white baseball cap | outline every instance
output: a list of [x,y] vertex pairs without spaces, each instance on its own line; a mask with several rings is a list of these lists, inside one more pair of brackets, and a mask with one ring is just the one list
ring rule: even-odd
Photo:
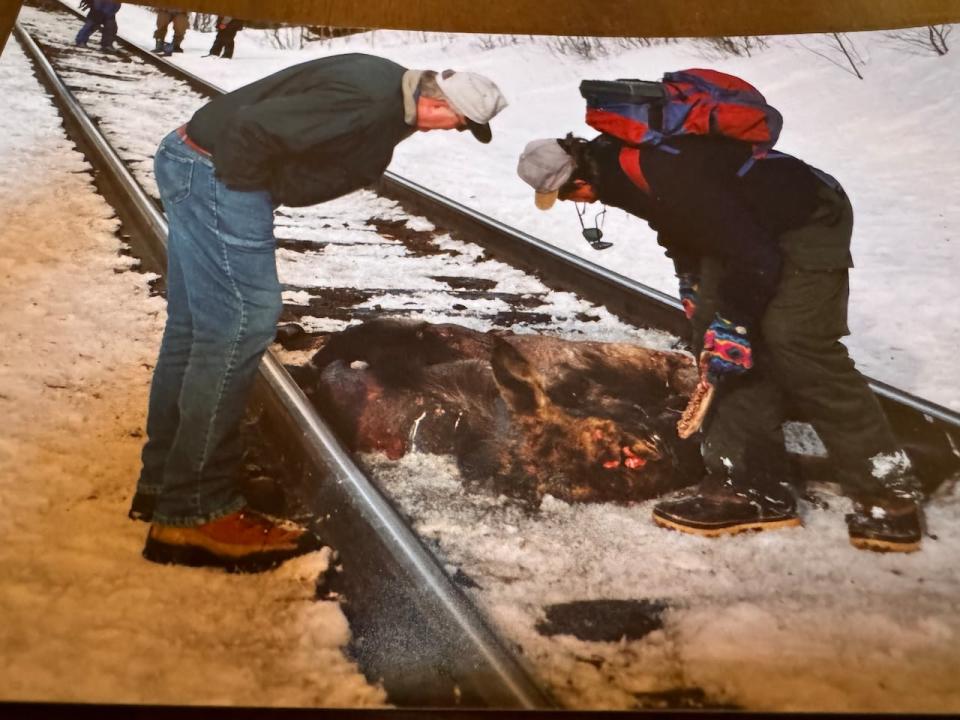
[[508,105],[507,101],[495,83],[486,77],[477,73],[446,70],[436,76],[437,85],[455,110],[464,116],[473,135],[482,143],[489,143],[493,136],[488,122]]
[[534,140],[528,143],[520,156],[517,169],[519,176],[535,190],[535,205],[543,211],[551,208],[557,199],[559,189],[574,175],[575,163],[573,159],[555,138]]

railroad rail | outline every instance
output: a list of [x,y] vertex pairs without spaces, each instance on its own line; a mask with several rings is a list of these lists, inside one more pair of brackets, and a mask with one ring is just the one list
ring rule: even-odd
[[[492,632],[467,599],[373,483],[359,469],[276,358],[269,352],[261,365],[253,405],[266,415],[264,423],[304,482],[317,490],[309,500],[324,539],[337,549],[343,570],[337,574],[336,590],[348,598],[358,660],[366,676],[383,681],[391,702],[403,706],[451,706],[525,708],[551,707],[553,703]],[[165,255],[166,222],[156,205],[135,180],[117,154],[66,87],[32,38],[18,24],[14,31],[61,110],[69,133],[78,140],[97,171],[100,184],[123,220],[126,230],[141,236],[150,263],[159,268]]]
[[[312,493],[308,504],[323,511],[324,536],[340,550],[345,571],[338,576],[335,589],[349,598],[352,627],[360,640],[355,650],[369,676],[382,678],[393,702],[403,705],[444,705],[459,702],[466,706],[545,707],[553,702],[494,634],[381,492],[355,464],[286,373],[276,356],[265,358],[254,404],[265,413],[282,453]],[[485,248],[487,254],[533,274],[548,288],[572,289],[584,299],[606,309],[627,324],[656,328],[683,338],[688,326],[676,299],[551,246],[388,171],[375,188],[378,194]],[[154,203],[54,74],[44,82],[63,98],[68,125],[103,170],[100,176],[106,191],[119,201],[125,226],[132,234],[152,240],[142,251],[158,269],[164,254],[156,242],[165,236],[165,224]],[[960,414],[875,380],[869,380],[900,438],[914,450],[922,474],[942,477],[960,468]],[[183,82],[209,98],[221,90],[161,59],[121,40],[127,52]],[[505,315],[524,317],[534,329],[540,320],[519,297],[500,297],[481,284],[463,291],[464,297],[517,301]],[[360,292],[331,311],[337,300],[318,299],[330,317],[377,312],[358,303],[373,296]],[[51,65],[21,27],[16,34],[39,66]],[[401,653],[419,670],[401,669],[392,661]],[[485,319],[496,324],[499,318],[488,314]]]

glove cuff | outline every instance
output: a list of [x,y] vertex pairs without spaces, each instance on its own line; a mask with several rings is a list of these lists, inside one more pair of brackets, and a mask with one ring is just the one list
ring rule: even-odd
[[746,326],[737,324],[721,315],[717,314],[705,333],[703,351],[700,359],[702,372],[705,372],[709,381],[715,382],[722,376],[732,374],[742,374],[753,366],[752,351]]
[[728,334],[742,340],[749,341],[750,333],[749,327],[745,324],[729,319],[718,312],[708,328],[718,332],[723,331],[723,333]]

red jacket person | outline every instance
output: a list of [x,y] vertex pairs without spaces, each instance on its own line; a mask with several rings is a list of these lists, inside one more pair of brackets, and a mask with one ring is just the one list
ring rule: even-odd
[[849,333],[846,323],[853,211],[837,180],[791,156],[773,152],[749,165],[751,145],[715,136],[679,136],[659,145],[634,148],[605,134],[589,141],[571,136],[530,142],[519,160],[519,175],[536,190],[536,204],[544,210],[560,199],[610,204],[648,221],[676,267],[683,304],[692,325],[694,350],[700,359],[705,385],[716,387],[716,399],[703,427],[702,452],[708,474],[694,492],[658,503],[652,516],[663,527],[708,536],[800,525],[786,459],[782,426],[788,401],[811,423],[829,451],[836,479],[855,500],[855,510],[847,519],[850,540],[856,547],[888,551],[918,550],[921,537],[917,482],[906,454],[898,445],[877,400],[839,339]]

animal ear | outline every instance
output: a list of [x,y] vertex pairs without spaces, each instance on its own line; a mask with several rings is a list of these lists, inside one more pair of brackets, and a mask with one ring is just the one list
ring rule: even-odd
[[525,357],[513,346],[501,338],[495,338],[491,361],[494,377],[504,399],[509,407],[518,413],[533,414],[545,407],[549,402],[540,377]]

